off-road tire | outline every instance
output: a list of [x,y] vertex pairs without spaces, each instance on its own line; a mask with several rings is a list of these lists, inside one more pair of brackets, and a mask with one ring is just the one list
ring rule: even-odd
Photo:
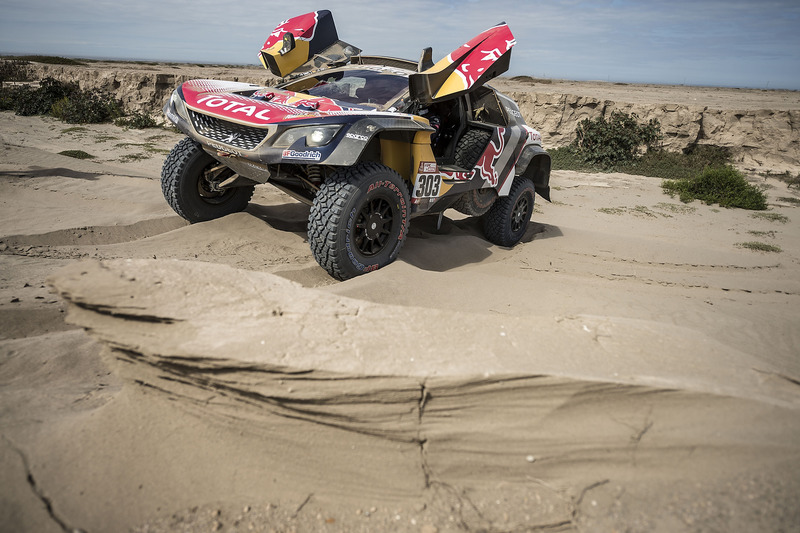
[[[454,158],[456,165],[466,170],[472,170],[485,150],[491,138],[491,132],[480,129],[470,129],[459,140],[456,146]],[[495,189],[474,189],[464,193],[453,203],[451,207],[468,216],[480,216],[485,214],[493,204],[497,196]]]
[[400,175],[390,168],[376,162],[365,162],[338,171],[326,178],[314,200],[309,215],[308,238],[312,254],[319,264],[335,279],[344,280],[372,271],[387,265],[396,259],[406,238],[410,214],[410,201],[407,187]]
[[491,138],[491,132],[481,129],[473,128],[464,133],[457,143],[454,154],[455,165],[467,170],[471,170],[477,163],[480,157],[485,150]]
[[517,244],[525,234],[534,208],[535,191],[533,182],[529,178],[515,177],[509,196],[499,197],[483,218],[485,236],[490,242],[502,246],[511,247]]
[[[254,190],[254,186],[235,187],[215,192],[208,187],[209,171],[221,164],[202,149],[201,145],[187,136],[175,145],[167,157],[162,168],[161,183],[163,194],[168,203],[178,215],[192,223],[211,220],[244,210],[252,197]],[[226,169],[215,176],[215,181],[221,181],[234,174],[230,169]]]

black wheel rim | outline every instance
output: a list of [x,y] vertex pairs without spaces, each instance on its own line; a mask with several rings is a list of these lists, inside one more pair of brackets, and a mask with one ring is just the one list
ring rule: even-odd
[[233,173],[227,167],[223,167],[215,161],[205,167],[200,173],[197,185],[199,196],[206,202],[210,204],[220,204],[227,200],[230,189],[219,189],[218,185]]
[[355,243],[359,252],[367,257],[373,256],[381,252],[390,240],[394,221],[394,214],[391,204],[386,198],[376,197],[368,200],[363,204],[355,220]]
[[523,228],[530,217],[529,206],[530,208],[530,203],[528,195],[522,195],[517,201],[512,211],[511,222],[511,228],[514,233],[518,232]]

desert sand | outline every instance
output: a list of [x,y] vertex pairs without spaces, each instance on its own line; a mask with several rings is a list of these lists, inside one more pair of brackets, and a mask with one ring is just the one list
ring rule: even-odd
[[[415,218],[399,260],[385,269],[345,282],[334,282],[313,260],[304,234],[309,209],[268,186],[259,187],[246,212],[191,226],[173,213],[162,197],[159,179],[163,157],[181,136],[163,129],[127,130],[111,125],[71,126],[47,117],[22,117],[0,112],[0,528],[4,531],[591,531],[799,531],[800,521],[800,238],[798,189],[754,171],[750,179],[766,187],[773,220],[749,211],[679,201],[662,193],[660,179],[613,173],[552,172],[552,203],[538,201],[527,236],[512,250],[485,242],[478,222],[448,210],[440,230],[434,218]],[[725,110],[770,108],[775,93],[726,90],[719,102],[711,89],[649,90],[647,86],[615,85],[615,101],[664,105],[699,99]],[[754,240],[780,247],[781,252],[758,252],[740,245]],[[57,153],[78,148],[97,157],[79,161]],[[526,91],[523,81],[510,82],[514,92]],[[570,83],[570,93],[581,95],[581,83]]]

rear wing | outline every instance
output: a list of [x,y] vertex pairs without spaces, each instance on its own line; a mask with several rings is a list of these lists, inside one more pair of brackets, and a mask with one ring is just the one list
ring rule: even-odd
[[306,66],[303,70],[341,62],[346,63],[351,56],[359,54],[361,50],[339,40],[337,32],[331,12],[327,10],[320,10],[297,16],[284,21],[273,30],[262,47],[259,57],[263,66],[279,77],[284,77]]
[[[507,24],[503,22],[483,32],[430,67],[409,77],[410,96],[421,103],[426,104],[457,97],[479,87],[508,70],[510,62],[511,48],[517,43]],[[420,66],[424,68],[426,61],[420,60]]]

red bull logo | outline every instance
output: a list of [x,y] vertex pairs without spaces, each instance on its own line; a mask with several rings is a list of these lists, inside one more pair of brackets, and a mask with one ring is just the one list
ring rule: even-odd
[[495,162],[502,153],[505,146],[505,128],[501,128],[496,129],[498,137],[497,140],[493,137],[477,164],[476,169],[482,179],[488,182],[491,187],[496,187],[498,183],[498,177],[495,166]]

